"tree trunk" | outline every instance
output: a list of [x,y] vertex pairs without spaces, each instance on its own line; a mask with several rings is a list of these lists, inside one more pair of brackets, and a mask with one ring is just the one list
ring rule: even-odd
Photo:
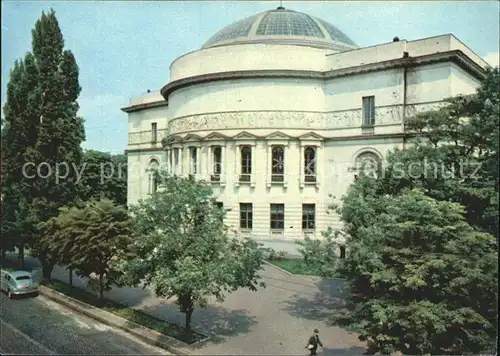
[[42,251],[40,251],[37,256],[39,260],[42,265],[42,282],[46,283],[50,283],[51,281],[51,274],[53,270],[54,266],[54,264],[50,262],[46,252]]
[[187,309],[185,313],[185,328],[187,333],[190,334],[192,333],[191,324],[191,320],[194,309],[191,307]]
[[54,266],[53,264],[49,263],[42,263],[42,280],[45,282],[50,283],[51,281],[51,274],[53,270]]
[[71,268],[69,268],[69,282],[70,290],[72,293],[73,287],[73,269]]
[[183,294],[185,295],[180,295],[178,296],[178,300],[180,307],[181,312],[185,313],[185,330],[188,335],[191,335],[192,332],[191,327],[191,319],[194,309],[193,301],[191,295],[189,294]]
[[24,244],[21,240],[20,246],[19,244],[18,259],[20,264],[20,268],[23,269],[25,268],[25,257],[24,248]]
[[103,274],[100,274],[99,277],[99,302],[102,306],[104,298],[103,295],[104,286],[103,285]]

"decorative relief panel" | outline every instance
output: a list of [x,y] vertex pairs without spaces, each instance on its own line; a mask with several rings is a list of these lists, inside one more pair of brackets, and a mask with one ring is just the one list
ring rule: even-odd
[[[233,112],[206,114],[179,118],[170,121],[170,128],[172,133],[181,133],[193,131],[229,129],[271,128],[276,129],[302,129],[307,128],[313,130],[351,128],[361,126],[361,109],[354,110],[323,113],[307,112],[237,112]],[[376,108],[376,124],[384,125],[401,123],[402,109],[402,105],[397,106]]]
[[[278,130],[283,129],[305,129],[312,130],[339,129],[360,127],[362,122],[362,109],[323,113],[317,112],[297,112],[293,111],[287,112],[270,111],[240,112],[227,112],[206,114],[179,118],[171,120],[169,124],[171,134],[178,134],[200,131],[214,131],[225,129],[245,130],[253,128],[272,129]],[[376,108],[376,121],[375,126],[382,125],[400,124],[402,120],[403,105],[398,105]],[[411,105],[406,106],[406,115],[410,116],[418,112],[439,108],[441,102]],[[129,145],[150,143],[151,131],[142,131],[129,134]],[[167,129],[159,130],[159,140],[167,136]]]
[[[129,133],[128,138],[128,143],[129,145],[133,145],[147,143],[151,143],[152,134],[150,130],[146,130],[148,131],[141,131],[137,132]],[[167,136],[167,129],[161,129],[159,130],[158,131],[158,142],[161,142],[163,138]]]

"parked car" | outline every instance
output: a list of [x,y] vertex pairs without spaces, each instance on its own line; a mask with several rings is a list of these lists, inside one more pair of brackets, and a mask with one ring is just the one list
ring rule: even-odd
[[33,281],[31,273],[29,272],[18,270],[13,271],[5,270],[1,270],[1,290],[8,294],[9,299],[16,295],[28,294],[32,293],[36,293],[38,289],[38,282]]

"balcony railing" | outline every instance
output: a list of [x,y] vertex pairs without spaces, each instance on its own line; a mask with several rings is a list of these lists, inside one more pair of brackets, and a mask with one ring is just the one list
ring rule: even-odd
[[250,182],[251,180],[251,175],[249,174],[241,174],[239,177],[239,182]]
[[304,177],[305,184],[306,183],[316,183],[316,174],[306,174]]
[[271,182],[280,183],[284,182],[284,175],[282,174],[272,174],[271,177]]

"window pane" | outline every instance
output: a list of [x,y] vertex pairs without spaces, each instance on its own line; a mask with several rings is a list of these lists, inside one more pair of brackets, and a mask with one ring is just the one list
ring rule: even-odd
[[252,156],[251,147],[247,146],[243,146],[241,149],[241,173],[244,174],[251,174],[252,167],[251,164]]
[[311,147],[307,147],[304,152],[304,173],[307,175],[312,175],[316,174],[316,164],[315,153],[315,149]]
[[197,149],[196,147],[192,147],[190,148],[191,152],[191,172],[192,174],[196,174],[197,172]]
[[156,142],[157,140],[157,123],[152,123],[151,126],[152,142]]
[[305,229],[314,229],[315,227],[315,204],[303,204],[302,209],[302,228]]
[[252,204],[250,203],[240,203],[240,228],[249,229],[253,228],[252,227],[253,214],[252,213]]
[[271,204],[270,222],[271,228],[272,229],[283,229],[284,227],[284,204]]
[[284,165],[285,164],[284,157],[284,150],[282,146],[274,146],[272,150],[272,174],[284,174]]
[[213,150],[213,173],[216,174],[221,174],[222,170],[222,151],[221,147],[214,147]]

